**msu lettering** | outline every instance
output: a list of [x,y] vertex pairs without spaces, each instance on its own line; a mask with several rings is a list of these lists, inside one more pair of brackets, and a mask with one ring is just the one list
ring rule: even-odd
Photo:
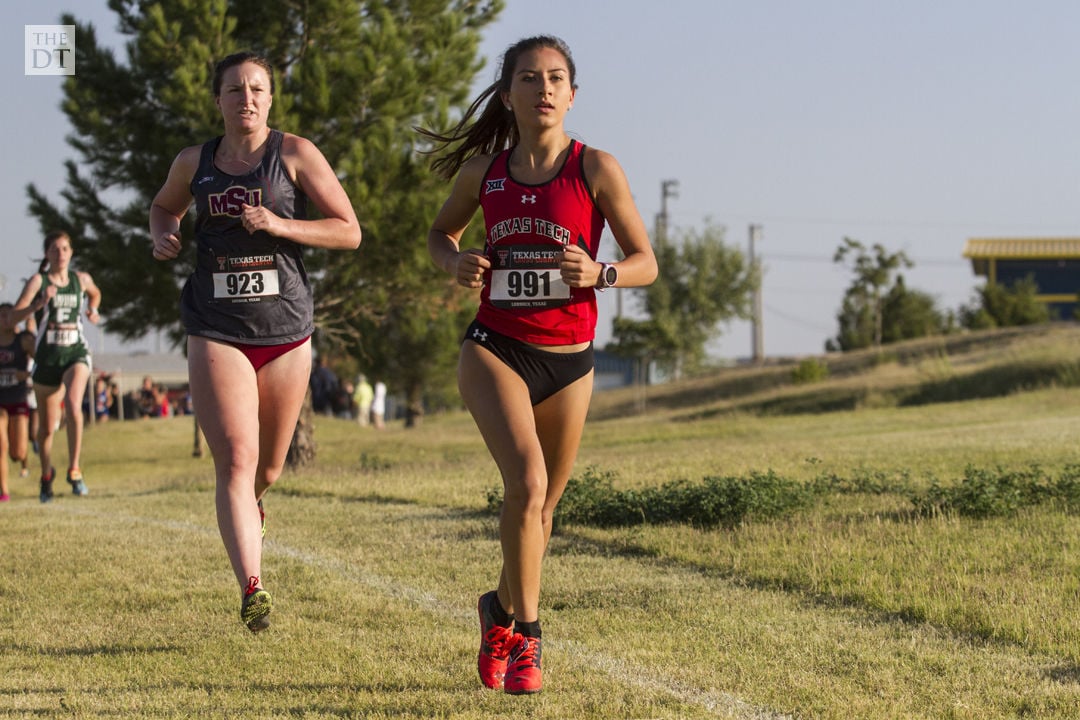
[[571,234],[568,229],[543,218],[521,217],[515,217],[496,223],[489,232],[488,242],[492,244],[512,235],[521,234],[529,234],[554,240],[565,245],[571,243]]
[[222,192],[209,195],[209,211],[212,216],[222,216],[239,217],[242,212],[242,205],[261,206],[262,188],[249,189],[243,186],[231,186]]

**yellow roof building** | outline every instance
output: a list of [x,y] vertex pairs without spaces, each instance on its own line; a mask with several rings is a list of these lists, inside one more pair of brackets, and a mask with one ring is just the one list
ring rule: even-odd
[[1039,289],[1038,298],[1049,305],[1062,318],[1071,317],[1077,306],[1080,289],[1080,237],[1041,238],[1037,237],[1018,237],[1014,238],[971,238],[966,241],[962,256],[971,260],[974,273],[987,278],[988,282],[1010,285],[1029,276],[1033,278]]

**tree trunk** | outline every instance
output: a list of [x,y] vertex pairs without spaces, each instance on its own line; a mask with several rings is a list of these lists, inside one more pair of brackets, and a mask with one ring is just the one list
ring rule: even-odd
[[417,427],[421,424],[424,414],[424,410],[422,398],[422,388],[417,384],[409,389],[406,409],[405,428],[413,428]]
[[292,469],[296,469],[310,465],[315,462],[317,448],[314,436],[313,414],[310,391],[305,396],[304,404],[301,409],[286,458],[286,466]]

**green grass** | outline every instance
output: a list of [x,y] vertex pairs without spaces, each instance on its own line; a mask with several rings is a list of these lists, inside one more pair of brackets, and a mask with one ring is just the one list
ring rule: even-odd
[[[1074,362],[1080,335],[1069,329],[915,352],[910,346],[874,362],[839,357],[819,383],[792,379],[792,366],[732,371],[649,390],[644,416],[618,410],[636,402],[632,389],[597,395],[575,476],[599,475],[632,498],[713,478],[779,477],[808,484],[830,474],[843,482],[781,516],[709,528],[674,522],[603,526],[563,520],[551,543],[543,587],[545,690],[537,697],[515,698],[482,689],[475,672],[475,598],[491,586],[498,568],[497,520],[488,507],[488,494],[500,484],[493,464],[466,413],[428,417],[417,431],[394,425],[382,434],[339,420],[319,420],[317,466],[285,476],[269,496],[263,579],[276,600],[271,629],[254,637],[238,622],[239,598],[214,520],[211,460],[190,457],[190,422],[178,419],[106,424],[87,431],[84,465],[91,496],[38,504],[36,482],[12,478],[12,499],[0,512],[0,717],[547,718],[1074,718],[1080,716],[1080,521],[1059,503],[1024,504],[1006,516],[977,518],[954,512],[918,512],[911,495],[960,487],[972,469],[996,476],[1037,466],[1054,477],[1078,459],[1080,392],[1060,369]],[[974,393],[976,399],[908,404],[894,399],[971,386],[970,377],[1009,378],[1036,361],[1046,373],[1024,374],[1028,389]],[[855,410],[805,412],[823,392],[864,398]],[[767,404],[802,409],[764,413]]]

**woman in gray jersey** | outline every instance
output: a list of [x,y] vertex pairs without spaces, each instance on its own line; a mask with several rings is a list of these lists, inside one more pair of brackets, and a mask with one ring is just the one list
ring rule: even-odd
[[[315,145],[302,137],[270,129],[267,122],[274,91],[273,69],[267,60],[252,53],[237,53],[218,62],[213,79],[213,94],[224,123],[224,136],[180,151],[151,207],[149,226],[156,260],[173,260],[181,251],[180,221],[195,202],[196,269],[183,288],[180,313],[186,330],[190,382],[195,411],[215,461],[217,515],[220,532],[242,593],[241,620],[254,633],[267,627],[272,601],[261,582],[262,496],[281,473],[307,388],[311,362],[310,337],[313,330],[313,298],[301,255],[302,246],[332,249],[356,249],[362,236],[353,207],[329,163]],[[307,220],[307,201],[311,201],[322,218]]]

